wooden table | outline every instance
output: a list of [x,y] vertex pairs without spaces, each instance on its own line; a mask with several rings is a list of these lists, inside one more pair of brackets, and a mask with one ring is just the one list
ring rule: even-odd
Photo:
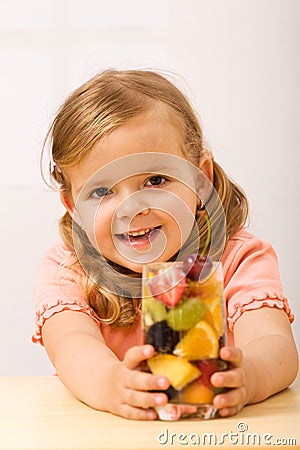
[[278,446],[285,449],[293,449],[300,448],[300,379],[288,389],[259,404],[245,407],[238,415],[227,419],[222,418],[206,421],[197,420],[192,421],[166,422],[157,421],[147,422],[123,419],[108,413],[96,411],[76,400],[54,375],[47,377],[0,377],[0,450],[56,450],[125,449],[130,450],[211,448],[225,449],[230,448],[270,448]]

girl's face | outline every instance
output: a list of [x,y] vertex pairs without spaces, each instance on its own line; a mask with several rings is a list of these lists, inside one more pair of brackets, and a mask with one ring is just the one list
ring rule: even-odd
[[[178,252],[190,233],[194,223],[198,199],[196,192],[196,181],[193,172],[182,151],[182,135],[170,121],[158,115],[152,114],[138,117],[117,128],[98,141],[84,159],[74,166],[67,168],[65,172],[71,187],[70,192],[61,194],[62,202],[74,219],[84,228],[90,241],[103,257],[135,272],[141,272],[143,263],[153,261],[167,261]],[[206,160],[205,167],[209,169]]]

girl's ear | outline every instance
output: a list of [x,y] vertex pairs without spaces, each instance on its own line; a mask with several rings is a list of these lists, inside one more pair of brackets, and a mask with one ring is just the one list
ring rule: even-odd
[[60,199],[62,203],[74,221],[81,227],[82,227],[82,225],[80,217],[75,207],[74,202],[70,194],[66,192],[60,192]]
[[70,215],[72,217],[73,217],[75,208],[73,200],[69,193],[65,192],[60,192],[60,199],[62,203]]
[[210,153],[205,151],[201,157],[199,169],[203,175],[199,177],[197,184],[197,192],[199,196],[198,202],[199,200],[198,208],[203,206],[203,202],[206,203],[210,197],[213,189],[214,178],[213,171],[213,162],[212,157]]
[[202,173],[206,176],[211,183],[212,184],[214,183],[213,168],[213,162],[212,158],[210,154],[206,152],[205,151],[201,158],[200,165],[200,169]]

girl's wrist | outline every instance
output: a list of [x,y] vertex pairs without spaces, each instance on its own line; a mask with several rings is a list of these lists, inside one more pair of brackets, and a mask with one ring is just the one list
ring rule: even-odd
[[268,385],[267,378],[267,374],[262,374],[262,368],[257,367],[257,359],[245,356],[243,360],[242,368],[244,372],[245,376],[245,380],[244,384],[246,393],[245,404],[251,404],[259,402],[263,400],[269,396],[269,393],[267,391]]

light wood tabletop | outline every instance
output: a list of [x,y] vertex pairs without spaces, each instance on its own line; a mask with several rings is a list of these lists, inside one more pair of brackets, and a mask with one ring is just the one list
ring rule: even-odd
[[273,448],[277,446],[286,449],[300,448],[300,384],[299,379],[289,388],[259,404],[247,406],[237,415],[230,418],[219,418],[211,420],[185,420],[174,422],[153,421],[149,422],[128,420],[107,413],[94,410],[76,400],[63,385],[55,375],[47,377],[0,377],[0,450],[86,450],[97,449],[150,450],[167,448],[171,449],[218,448],[222,449],[233,448]]

